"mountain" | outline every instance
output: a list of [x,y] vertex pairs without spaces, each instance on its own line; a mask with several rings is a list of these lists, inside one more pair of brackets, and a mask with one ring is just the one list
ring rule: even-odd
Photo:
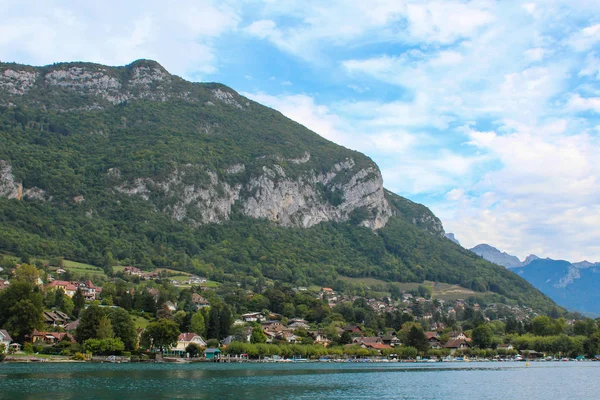
[[460,243],[456,238],[454,234],[455,233],[446,233],[445,236],[447,238],[453,242],[459,245],[460,245]]
[[63,63],[42,67],[0,63],[0,222],[0,250],[19,255],[57,255],[110,268],[116,261],[141,267],[164,266],[218,276],[230,275],[237,280],[262,277],[298,284],[335,284],[340,276],[377,278],[397,282],[420,282],[425,279],[453,283],[484,293],[495,292],[494,300],[524,304],[548,311],[555,304],[524,280],[445,239],[442,223],[429,209],[384,189],[379,167],[365,155],[334,144],[274,111],[242,96],[230,88],[216,83],[192,83],[172,75],[154,61],[141,60],[119,68],[87,63]]
[[537,259],[525,266],[516,268],[513,271],[524,278],[563,307],[589,314],[600,315],[600,293],[597,289],[600,285],[600,263],[596,264],[586,262],[573,264],[565,260]]
[[522,265],[521,261],[517,257],[501,251],[487,244],[480,244],[469,250],[489,261],[507,268],[512,268],[517,267]]
[[586,261],[575,263],[562,260],[555,260],[548,258],[542,259],[535,255],[529,255],[522,263],[517,257],[506,253],[486,244],[480,244],[470,250],[489,261],[508,268],[523,278],[563,307],[589,314],[600,315],[600,294],[597,290],[600,284],[600,263],[593,263]]

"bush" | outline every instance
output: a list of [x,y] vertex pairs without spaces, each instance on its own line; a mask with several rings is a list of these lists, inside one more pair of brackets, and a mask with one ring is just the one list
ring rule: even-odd
[[130,357],[130,362],[140,362],[141,359],[140,356],[135,355]]
[[85,360],[85,356],[81,352],[77,352],[72,358],[75,360],[76,360],[80,361]]
[[24,352],[28,354],[29,354],[33,353],[34,349],[32,344],[30,343],[25,343],[23,349]]

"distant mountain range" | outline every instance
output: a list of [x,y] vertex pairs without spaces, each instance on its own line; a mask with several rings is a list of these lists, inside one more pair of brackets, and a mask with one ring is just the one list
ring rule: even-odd
[[501,251],[487,244],[481,244],[469,249],[487,260],[510,269],[517,274],[525,279],[542,292],[550,297],[558,304],[568,309],[577,311],[587,314],[600,315],[600,267],[600,263],[585,261],[574,263],[564,260],[544,259],[532,254],[522,261],[517,257]]
[[523,262],[517,257],[509,254],[505,252],[502,252],[494,247],[487,244],[480,244],[470,249],[470,250],[475,253],[487,260],[507,268],[511,268],[522,267],[527,265],[533,261],[539,259],[539,257],[533,254],[529,255]]

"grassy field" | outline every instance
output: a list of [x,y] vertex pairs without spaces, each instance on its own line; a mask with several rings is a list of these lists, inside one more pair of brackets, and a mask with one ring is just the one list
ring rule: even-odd
[[[401,283],[395,282],[394,284],[400,287],[401,290],[406,292],[416,290],[420,285],[432,287],[432,297],[435,299],[439,299],[447,301],[453,301],[459,299],[465,299],[474,295],[483,295],[490,294],[490,292],[475,292],[469,289],[464,288],[458,285],[453,285],[445,283],[438,283],[430,281],[426,281],[422,283]],[[377,285],[386,286],[388,282],[372,278],[361,278],[339,277],[343,280],[354,283],[359,283],[369,287]]]
[[105,276],[105,273],[102,268],[88,264],[68,260],[64,260],[64,269],[73,273],[84,275],[84,274]]
[[136,316],[132,316],[132,319],[134,323],[136,329],[139,328],[145,329],[150,322],[148,319],[141,317]]

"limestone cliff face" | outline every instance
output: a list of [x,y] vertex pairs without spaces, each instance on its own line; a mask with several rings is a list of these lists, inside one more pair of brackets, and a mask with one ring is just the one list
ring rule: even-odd
[[13,174],[11,165],[7,162],[3,160],[0,160],[0,197],[6,197],[10,199],[17,199],[15,200],[28,199],[42,201],[46,200],[46,194],[44,190],[36,187],[28,188],[24,188],[21,182],[16,179]]
[[[201,166],[188,165],[175,169],[167,179],[138,178],[131,181],[121,181],[119,170],[111,169],[107,175],[115,191],[153,202],[157,209],[168,213],[175,219],[198,225],[209,223],[219,223],[229,219],[234,206],[238,207],[244,215],[254,218],[266,219],[281,225],[307,228],[325,221],[347,221],[354,210],[365,209],[368,216],[358,223],[374,230],[384,227],[393,212],[385,198],[380,172],[375,168],[353,171],[354,161],[349,159],[334,165],[326,174],[308,170],[298,176],[289,177],[283,167],[276,163],[262,168],[262,173],[249,176],[243,183],[229,184],[226,176],[242,173],[245,169],[244,165],[236,164],[225,170],[224,176],[219,176],[218,172],[206,170]],[[339,193],[340,201],[333,204],[325,198],[320,188]],[[339,173],[351,172],[350,178],[335,182]],[[190,182],[189,176],[196,177],[195,181]]]

